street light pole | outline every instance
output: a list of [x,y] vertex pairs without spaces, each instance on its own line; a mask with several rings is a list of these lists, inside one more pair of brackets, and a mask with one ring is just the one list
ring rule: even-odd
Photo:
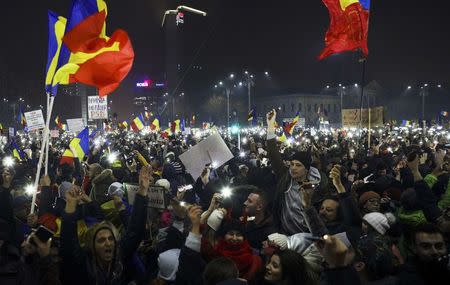
[[226,89],[227,101],[227,127],[229,132],[230,124],[230,97],[231,89],[230,91],[227,87]]

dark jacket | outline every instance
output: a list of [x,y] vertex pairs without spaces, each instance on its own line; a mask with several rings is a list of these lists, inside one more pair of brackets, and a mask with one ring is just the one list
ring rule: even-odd
[[448,284],[450,277],[450,271],[444,266],[425,266],[419,263],[415,258],[410,258],[412,259],[408,259],[401,269],[400,273],[398,276],[398,285],[423,285],[434,284],[432,285]]
[[140,195],[136,195],[133,209],[128,226],[124,237],[117,243],[118,249],[117,259],[119,262],[111,271],[118,274],[111,277],[96,273],[98,270],[97,266],[93,264],[93,258],[80,247],[77,234],[77,215],[64,213],[62,217],[61,242],[61,256],[63,259],[63,264],[64,284],[127,284],[131,281],[139,277],[133,262],[133,256],[139,245],[144,235],[147,210],[148,198]]
[[245,236],[250,244],[252,248],[260,250],[262,247],[262,242],[267,240],[268,235],[278,232],[273,223],[273,218],[270,216],[264,219],[261,223],[257,224],[253,221],[248,222],[245,226]]

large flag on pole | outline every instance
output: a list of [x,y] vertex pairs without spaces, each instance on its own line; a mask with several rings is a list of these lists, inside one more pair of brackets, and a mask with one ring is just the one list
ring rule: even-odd
[[328,8],[330,17],[330,25],[325,37],[325,46],[318,58],[320,60],[333,54],[349,51],[361,50],[365,57],[368,55],[368,47],[367,42],[368,36],[369,20],[370,0],[322,0],[326,7]]
[[136,132],[137,132],[141,131],[144,127],[144,120],[141,114],[135,118],[131,123],[131,128]]
[[106,34],[106,22],[107,10],[106,3],[102,0],[73,0],[71,12],[68,19],[63,40],[63,44],[58,65],[59,66],[54,77],[53,86],[60,84],[67,84],[79,82],[85,84],[97,87],[99,90],[99,95],[104,96],[114,91],[129,72],[132,66],[134,58],[134,52],[129,38],[126,32],[122,30],[116,30],[110,38]]
[[296,124],[298,123],[299,119],[299,113],[298,111],[295,117],[291,123],[286,123],[283,128],[284,132],[289,135],[292,136],[293,131]]
[[62,40],[67,22],[66,18],[59,16],[53,12],[49,10],[48,13],[48,53],[47,60],[46,73],[45,86],[46,92],[52,95],[56,95],[57,91],[57,85],[52,86],[52,83],[57,67],[62,44]]

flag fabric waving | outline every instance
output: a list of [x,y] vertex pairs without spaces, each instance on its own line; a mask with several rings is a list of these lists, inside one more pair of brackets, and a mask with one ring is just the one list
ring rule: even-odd
[[151,122],[150,129],[153,131],[160,131],[160,123],[159,118],[155,118],[152,123]]
[[49,10],[48,13],[48,53],[47,60],[46,73],[45,86],[46,92],[52,95],[56,95],[57,91],[57,85],[52,86],[52,83],[57,67],[62,44],[62,40],[67,22],[66,18],[59,16],[53,12]]
[[298,111],[295,117],[291,123],[286,123],[283,127],[284,132],[289,135],[292,136],[293,131],[296,124],[298,123],[299,119],[299,114]]
[[17,158],[19,161],[23,161],[26,158],[24,153],[22,149],[18,147],[18,146],[15,141],[16,140],[11,140],[11,145],[12,149],[13,157]]
[[60,129],[63,129],[63,126],[60,116],[57,116],[55,120],[55,122],[56,126]]
[[80,132],[76,138],[72,139],[72,140],[69,145],[73,150],[74,148],[75,153],[73,153],[75,157],[77,157],[81,162],[84,157],[85,156],[89,154],[89,130],[86,126],[86,128]]
[[328,8],[330,17],[330,25],[325,37],[325,47],[317,59],[321,60],[330,55],[347,51],[361,50],[365,57],[368,55],[368,47],[367,43],[369,23],[370,0],[322,0],[326,7]]
[[131,123],[131,128],[136,132],[137,132],[141,131],[144,127],[144,118],[143,120],[142,115],[138,115]]
[[73,0],[71,12],[68,19],[66,27],[57,70],[53,80],[53,86],[60,84],[65,85],[78,82],[99,88],[99,95],[104,96],[114,91],[129,72],[132,66],[134,58],[134,52],[129,38],[126,32],[122,30],[116,30],[110,38],[106,34],[106,22],[107,10],[106,3],[102,0]]

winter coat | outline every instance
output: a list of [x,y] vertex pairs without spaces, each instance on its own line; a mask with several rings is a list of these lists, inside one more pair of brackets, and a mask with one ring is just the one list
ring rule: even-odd
[[272,234],[277,232],[275,227],[273,223],[273,219],[270,215],[258,224],[253,221],[247,222],[245,226],[245,231],[244,235],[250,244],[251,247],[255,249],[261,250],[263,241],[267,240],[268,235]]
[[[64,284],[128,284],[129,282],[138,278],[137,268],[133,262],[134,255],[144,235],[147,212],[148,198],[140,195],[136,195],[133,209],[127,229],[123,238],[119,242],[117,234],[115,234],[116,242],[116,249],[115,260],[112,264],[111,274],[109,276],[100,270],[97,265],[93,264],[94,259],[91,253],[86,252],[80,247],[77,232],[77,215],[64,213],[62,217],[61,242],[61,256],[63,259],[63,273]],[[96,232],[94,233],[88,241],[86,246],[91,247],[91,252],[93,252],[94,241]],[[114,234],[116,229],[110,228]]]

